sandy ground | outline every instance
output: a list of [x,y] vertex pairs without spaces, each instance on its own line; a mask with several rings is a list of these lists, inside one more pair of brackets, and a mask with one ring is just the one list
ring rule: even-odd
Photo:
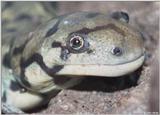
[[[32,24],[35,24],[35,26],[53,16],[72,12],[81,11],[93,11],[97,12],[110,13],[114,11],[125,11],[129,13],[130,19],[130,25],[134,26],[140,30],[143,34],[145,39],[145,45],[147,53],[147,59],[143,67],[138,70],[131,76],[125,76],[117,78],[97,78],[99,77],[91,78],[87,78],[79,85],[69,89],[63,90],[54,97],[48,105],[31,113],[54,113],[58,114],[84,113],[96,114],[121,113],[148,113],[152,112],[157,113],[158,111],[158,87],[159,82],[158,81],[159,70],[158,59],[158,55],[159,27],[159,8],[160,4],[157,2],[57,2],[59,3],[50,4],[50,7],[44,7],[44,9],[49,10],[48,14],[44,15],[41,13],[34,13],[32,21],[27,22],[29,27],[23,30],[18,28],[16,32],[11,31],[7,32],[5,28],[10,29],[6,23],[5,15],[2,14],[2,22],[2,42],[3,44],[7,43],[9,38],[13,35],[17,37],[17,32],[19,36],[23,33],[27,32],[34,29]],[[9,23],[15,23],[15,19],[10,18]],[[49,8],[53,6],[56,8],[52,12]],[[3,13],[7,10],[2,10]],[[10,27],[16,27],[16,25]],[[152,80],[152,85],[150,84]],[[42,10],[39,11],[42,12]]]

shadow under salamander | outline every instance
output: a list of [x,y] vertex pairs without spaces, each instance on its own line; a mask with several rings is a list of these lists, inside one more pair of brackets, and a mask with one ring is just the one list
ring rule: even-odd
[[89,76],[84,79],[81,83],[71,88],[70,89],[82,91],[97,91],[108,92],[112,92],[121,90],[133,87],[133,86],[137,86],[138,85],[138,81],[141,73],[142,67],[140,68],[136,71],[132,73],[129,75],[117,77],[97,77]]

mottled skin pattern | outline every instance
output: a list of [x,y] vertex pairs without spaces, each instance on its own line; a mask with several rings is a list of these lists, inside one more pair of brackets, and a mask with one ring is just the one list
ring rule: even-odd
[[[124,20],[120,20],[120,18],[116,19],[112,18],[112,16],[107,16],[103,14],[97,13],[88,13],[80,12],[63,16],[53,19],[42,25],[33,32],[28,35],[24,41],[24,38],[21,44],[16,44],[17,42],[15,41],[12,46],[10,50],[10,61],[14,76],[19,83],[25,88],[24,95],[27,93],[32,93],[38,96],[49,94],[48,100],[53,91],[70,87],[75,85],[79,83],[82,76],[78,76],[73,74],[65,76],[57,75],[60,71],[64,69],[68,65],[81,65],[87,67],[89,65],[98,65],[115,66],[123,64],[127,64],[131,62],[135,61],[144,55],[143,42],[140,33],[133,28],[128,25]],[[84,46],[82,49],[75,51],[70,46],[70,41],[71,37],[76,35],[81,36],[84,40]],[[113,55],[112,50],[116,47],[120,48],[121,52],[121,55]],[[40,101],[39,101],[33,106],[24,108],[18,107],[24,110],[30,109],[39,105]],[[45,100],[43,96],[39,98],[43,101]],[[77,71],[76,68],[72,71]],[[98,73],[93,76],[98,76]],[[104,76],[107,77],[107,74]]]

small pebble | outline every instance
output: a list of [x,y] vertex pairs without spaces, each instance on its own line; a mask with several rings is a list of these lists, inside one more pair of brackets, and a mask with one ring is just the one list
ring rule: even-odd
[[69,106],[67,105],[63,105],[60,107],[64,110],[68,110],[69,108]]
[[9,69],[9,73],[13,74],[11,73],[13,73],[12,69]]

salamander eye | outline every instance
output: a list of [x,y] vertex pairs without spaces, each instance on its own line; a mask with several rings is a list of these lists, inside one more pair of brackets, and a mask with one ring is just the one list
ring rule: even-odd
[[73,36],[70,40],[70,44],[69,42],[70,47],[74,49],[74,50],[78,50],[82,48],[84,45],[84,40],[81,36],[75,35],[77,36]]
[[111,51],[112,54],[118,56],[122,55],[122,49],[119,47],[113,47]]
[[71,35],[70,34],[68,41],[67,42],[67,46],[68,50],[72,53],[81,53],[87,51],[89,48],[89,44],[87,36],[75,33]]

